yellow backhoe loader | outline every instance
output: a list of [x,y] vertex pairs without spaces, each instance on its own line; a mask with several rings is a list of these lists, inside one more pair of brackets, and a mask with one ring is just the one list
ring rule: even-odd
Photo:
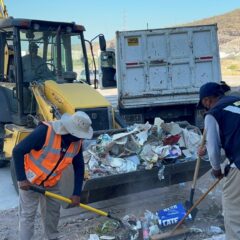
[[5,5],[3,0],[0,0],[0,19],[3,18],[7,18],[8,17],[8,13]]
[[[12,148],[35,127],[39,121],[49,121],[60,118],[62,114],[66,112],[71,114],[78,110],[85,111],[92,119],[94,130],[104,130],[113,128],[113,117],[111,105],[105,98],[89,85],[89,73],[88,62],[83,32],[85,30],[83,26],[72,23],[55,22],[34,20],[7,18],[5,17],[0,20],[0,102],[1,106],[0,110],[1,136],[1,164],[3,165],[5,161],[11,159]],[[83,82],[79,80],[79,74],[84,68],[87,81]]]

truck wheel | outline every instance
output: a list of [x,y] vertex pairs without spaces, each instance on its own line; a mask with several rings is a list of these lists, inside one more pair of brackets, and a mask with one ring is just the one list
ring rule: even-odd
[[18,195],[19,193],[19,192],[17,180],[15,171],[15,167],[12,159],[11,158],[10,166],[11,176],[14,187],[17,193]]

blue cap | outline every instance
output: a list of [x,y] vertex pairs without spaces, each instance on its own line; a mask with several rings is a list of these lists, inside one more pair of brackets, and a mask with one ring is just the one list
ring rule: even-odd
[[221,85],[215,82],[209,82],[201,86],[199,93],[199,98],[200,98],[199,102],[197,106],[199,108],[203,107],[202,103],[202,99],[206,97],[215,96],[223,95],[224,93],[222,89]]

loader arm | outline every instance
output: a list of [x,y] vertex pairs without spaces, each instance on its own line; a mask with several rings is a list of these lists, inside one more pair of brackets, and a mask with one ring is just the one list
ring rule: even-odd
[[[9,50],[7,43],[4,48],[4,59],[5,57],[4,62],[5,62],[4,67],[4,72],[2,76],[2,78],[6,78],[7,72],[9,61],[9,57],[10,53],[12,55],[14,54],[10,51]],[[6,6],[4,3],[4,0],[0,0],[0,19],[4,19],[8,18],[8,14]]]
[[44,91],[44,85],[40,83],[35,83],[32,83],[30,87],[36,100],[37,104],[37,110],[39,114],[41,119],[39,120],[50,121],[57,120],[61,118],[61,114],[56,106],[49,101],[46,97]]
[[7,18],[8,17],[8,13],[5,5],[3,0],[0,0],[0,18]]

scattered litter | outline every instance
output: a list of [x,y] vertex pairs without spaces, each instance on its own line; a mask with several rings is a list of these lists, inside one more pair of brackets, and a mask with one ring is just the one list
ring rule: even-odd
[[[167,226],[176,224],[185,216],[186,212],[184,206],[180,203],[173,205],[169,207],[158,211],[157,214],[160,226],[165,227]],[[191,220],[192,218],[190,213],[187,218]]]
[[179,134],[175,134],[177,135],[171,135],[163,139],[163,144],[166,145],[170,145],[177,144],[181,137]]
[[[195,127],[185,123],[185,128],[182,128],[177,122],[165,123],[161,118],[156,118],[153,126],[147,122],[144,124],[135,124],[131,126],[124,132],[111,135],[105,134],[100,135],[95,141],[87,142],[84,146],[84,153],[83,153],[87,178],[92,178],[130,172],[142,169],[151,169],[156,166],[160,167],[164,165],[173,163],[177,161],[186,161],[195,160],[197,157],[197,148],[201,141],[201,131]],[[164,167],[159,173],[159,179],[164,179]]]
[[132,161],[128,160],[129,159],[116,158],[108,157],[108,160],[111,167],[115,168],[117,172],[121,173],[135,171],[137,170],[137,164]]
[[203,239],[206,240],[225,240],[226,238],[225,234],[220,234],[222,235],[212,236],[211,238]]
[[138,166],[140,164],[140,160],[138,156],[136,155],[131,155],[133,156],[129,156],[125,158],[127,160],[132,162]]
[[103,240],[112,240],[117,239],[113,236],[100,236],[100,239]]
[[[183,129],[182,131],[185,145],[188,150],[193,154],[197,154],[197,152],[199,145],[200,145],[202,136],[200,135],[198,134],[200,133],[194,132],[199,130],[191,131],[187,129]],[[195,129],[197,129],[196,127]]]
[[142,225],[143,239],[146,240],[151,238],[148,238],[156,234],[160,233],[160,230],[158,226],[158,217],[154,214],[148,210],[146,210],[144,214],[144,218],[142,220]]
[[195,233],[203,233],[203,230],[199,228],[193,227],[191,227],[190,230],[190,232]]
[[103,234],[105,233],[112,232],[114,230],[118,229],[120,226],[118,222],[109,220],[105,222],[104,223],[101,228],[100,232]]
[[131,230],[136,231],[142,228],[141,221],[137,219],[137,217],[133,215],[127,215],[123,217],[122,221],[124,224],[126,226],[131,229]]
[[90,236],[88,240],[100,240],[97,234],[90,234]]
[[[98,226],[98,228],[96,231],[97,234],[91,234],[89,240],[115,240],[113,239],[122,240],[139,240],[137,239],[150,240],[154,236],[164,233],[168,227],[172,225],[176,225],[183,217],[186,213],[184,206],[180,203],[158,211],[155,214],[148,210],[144,211],[144,216],[140,217],[136,217],[135,215],[127,215],[122,218],[122,221],[125,226],[126,227],[122,228],[119,223],[109,220],[103,223],[102,226]],[[214,226],[210,226],[207,230],[195,227],[189,228],[189,232],[199,234],[207,233],[209,235],[213,237],[208,240],[213,239],[215,240],[214,235],[222,236],[223,231],[220,227]],[[189,215],[188,220],[192,219],[191,215]],[[221,237],[219,240],[223,240]]]
[[142,228],[143,240],[149,240],[149,226],[147,221],[143,221],[142,226]]
[[171,159],[180,157],[182,155],[181,150],[179,147],[180,146],[174,145],[168,145],[164,146],[159,146],[153,149],[155,150],[153,150],[156,154],[157,152],[158,158],[162,159],[166,158],[167,159]]
[[220,227],[216,226],[210,226],[207,230],[206,228],[206,233],[209,235],[213,235],[222,234],[223,232],[223,231]]
[[165,166],[163,165],[161,165],[158,172],[158,178],[160,181],[165,179],[164,174]]
[[94,169],[99,166],[99,164],[95,157],[92,155],[88,163],[90,169]]
[[96,229],[96,233],[98,234],[100,240],[101,239],[110,239],[127,240],[125,239],[133,240],[137,240],[139,236],[139,229],[141,229],[141,223],[135,216],[131,215],[132,216],[126,215],[122,220],[122,221],[126,227],[122,227],[118,222],[110,220],[106,221],[102,224],[99,224]]
[[90,234],[90,236],[88,240],[112,240],[116,239],[115,236],[110,236],[104,235],[99,237],[97,234]]
[[156,225],[151,225],[149,228],[149,235],[152,236],[157,234],[160,233],[160,229],[159,229],[158,225],[154,224]]
[[191,153],[188,149],[183,149],[182,152],[186,158],[191,158],[192,154]]

